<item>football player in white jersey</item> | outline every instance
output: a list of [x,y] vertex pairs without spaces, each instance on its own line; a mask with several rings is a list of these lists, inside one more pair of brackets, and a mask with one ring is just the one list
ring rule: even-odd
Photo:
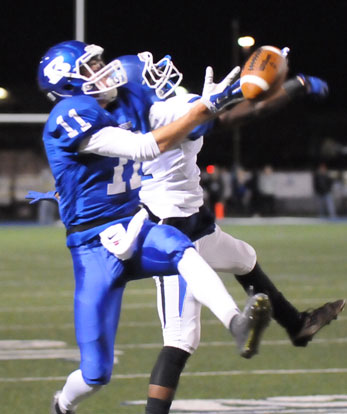
[[[224,232],[214,221],[214,216],[203,206],[203,191],[200,185],[200,172],[196,163],[198,154],[203,144],[203,138],[199,133],[208,133],[210,128],[235,126],[238,118],[237,112],[244,112],[240,119],[244,120],[270,112],[297,96],[308,94],[323,96],[327,94],[327,84],[318,78],[301,75],[286,82],[282,90],[269,101],[255,104],[244,102],[221,116],[214,122],[188,135],[186,140],[153,160],[143,162],[143,179],[139,197],[155,221],[175,226],[189,236],[204,259],[216,270],[233,274],[246,291],[264,292],[269,296],[273,310],[273,317],[287,332],[294,346],[306,346],[316,333],[338,315],[344,307],[345,300],[328,303],[310,312],[299,312],[277,289],[258,264],[255,249],[244,241],[239,240]],[[195,300],[183,279],[179,276],[169,278],[155,277],[157,288],[157,307],[162,326],[164,345],[153,368],[149,387],[146,414],[168,414],[177,387],[180,375],[189,356],[197,349],[200,339],[200,317],[201,305]],[[151,128],[157,128],[173,121],[172,113],[184,114],[198,97],[188,94],[173,97],[161,102],[154,103],[149,114]],[[212,69],[207,68],[203,95],[211,87],[213,76]]]

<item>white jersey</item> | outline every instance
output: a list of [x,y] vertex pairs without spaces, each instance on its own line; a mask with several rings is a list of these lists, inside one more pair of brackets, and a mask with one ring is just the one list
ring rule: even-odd
[[[161,219],[176,217],[188,217],[198,212],[203,203],[203,191],[200,185],[200,171],[196,163],[198,154],[202,147],[203,137],[194,140],[186,140],[175,148],[161,154],[155,160],[143,162],[143,171],[145,175],[139,195],[142,202],[147,205],[152,212]],[[158,313],[162,323],[164,345],[179,348],[192,354],[200,342],[200,318],[201,304],[194,297],[189,288],[185,289],[182,285],[182,280],[177,276],[168,277],[155,277],[157,288],[157,305]],[[195,242],[196,249],[209,265],[216,270],[240,275],[249,273],[256,263],[256,254],[254,249],[245,242],[239,240],[224,232],[216,225],[213,232],[202,237]],[[150,116],[151,128],[155,129],[165,125],[184,115],[194,103],[188,103],[194,95],[184,95],[156,103],[151,107]]]
[[[143,162],[143,168],[144,178],[139,196],[142,202],[147,205],[154,214],[161,219],[172,217],[187,217],[197,212],[203,204],[203,190],[200,184],[200,170],[196,163],[197,155],[201,149],[203,142],[203,137],[193,140],[187,139],[175,148],[163,153],[154,160]],[[188,94],[186,95],[173,97],[165,101],[155,103],[151,108],[149,117],[151,128],[156,129],[167,124],[184,115],[195,104],[188,101],[195,97],[195,95]]]

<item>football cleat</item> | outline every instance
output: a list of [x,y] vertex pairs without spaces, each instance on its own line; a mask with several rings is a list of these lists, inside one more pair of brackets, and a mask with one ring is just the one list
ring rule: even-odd
[[230,326],[230,330],[234,337],[241,356],[248,359],[257,353],[262,335],[265,329],[270,323],[272,311],[270,301],[267,295],[260,293],[250,297],[242,313],[235,316],[232,320]]
[[321,329],[325,326],[329,324],[332,320],[337,319],[338,314],[342,311],[345,305],[345,300],[341,299],[334,302],[329,302],[318,308],[311,311],[302,312],[301,314],[303,322],[301,327],[299,331],[293,334],[289,334],[291,340],[294,345],[303,347],[307,346],[308,342],[312,340],[314,335]]
[[59,397],[61,393],[61,391],[57,391],[54,395],[52,400],[51,407],[51,414],[75,414],[75,411],[70,410],[66,411],[63,412],[60,408],[59,403]]

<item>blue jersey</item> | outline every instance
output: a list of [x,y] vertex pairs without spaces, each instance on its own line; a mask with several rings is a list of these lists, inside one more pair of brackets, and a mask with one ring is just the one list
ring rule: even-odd
[[112,116],[115,121],[120,127],[134,131],[139,131],[144,134],[151,131],[149,120],[149,111],[153,101],[142,91],[124,87],[120,87],[119,90],[117,100],[109,105],[108,109],[112,114]]
[[[139,203],[138,194],[141,182],[139,172],[140,164],[124,158],[99,156],[94,154],[85,154],[77,152],[81,141],[104,127],[119,125],[115,117],[101,107],[94,98],[82,95],[63,100],[56,105],[51,112],[44,129],[43,138],[47,156],[55,181],[56,189],[60,196],[59,208],[61,219],[68,230],[79,225],[94,222],[99,223],[103,221],[111,223],[131,215]],[[77,245],[97,235],[101,228],[97,226],[89,230],[81,233],[71,234],[67,241],[69,246]]]
[[[59,206],[61,219],[68,231],[82,225],[87,225],[83,230],[68,235],[67,242],[68,246],[76,246],[98,235],[106,226],[132,215],[139,203],[138,195],[142,176],[140,163],[117,157],[107,157],[94,154],[85,154],[77,152],[81,141],[107,126],[118,126],[125,129],[145,133],[150,132],[149,117],[149,109],[153,102],[142,91],[120,88],[118,98],[115,102],[110,104],[108,110],[103,109],[94,98],[82,95],[63,100],[54,107],[45,126],[43,138],[49,163],[55,180],[56,190],[60,196]],[[192,139],[209,129],[206,124],[192,133]]]
[[[149,115],[150,107],[157,101],[161,101],[158,99],[153,99],[153,94],[146,92],[140,88],[136,88],[126,85],[119,88],[119,92],[116,102],[108,108],[114,117],[117,124],[127,129],[134,131],[139,131],[144,134],[151,131],[149,120]],[[191,140],[195,140],[211,131],[214,126],[215,120],[210,120],[194,128],[189,134],[187,138]],[[199,100],[201,96],[195,95],[190,99],[189,104]]]

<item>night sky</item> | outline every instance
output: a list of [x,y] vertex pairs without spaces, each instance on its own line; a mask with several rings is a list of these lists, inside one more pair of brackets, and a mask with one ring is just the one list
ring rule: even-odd
[[[280,116],[276,114],[271,120],[271,129],[268,122],[260,122],[257,128],[265,138],[273,139],[270,131],[281,127],[287,131],[301,128],[302,135],[309,133],[313,121],[307,126],[308,119],[325,123],[318,129],[326,134],[333,133],[338,140],[347,142],[346,126],[344,122],[346,85],[347,43],[347,1],[343,0],[274,0],[270,1],[248,0],[210,1],[202,0],[170,1],[134,1],[86,0],[86,42],[99,44],[104,47],[106,60],[125,54],[131,54],[147,50],[152,52],[156,60],[167,54],[171,55],[176,65],[184,74],[183,85],[191,91],[201,93],[205,68],[208,64],[214,67],[216,81],[228,72],[237,58],[233,55],[231,21],[238,20],[241,35],[251,34],[256,40],[256,47],[268,44],[280,47],[290,46],[290,77],[300,72],[321,77],[330,84],[330,96],[324,103],[309,102],[293,106]],[[11,89],[16,99],[12,109],[22,112],[46,112],[51,108],[36,86],[36,71],[40,58],[48,48],[58,42],[74,38],[75,4],[74,0],[44,1],[1,0],[0,22],[1,26],[1,52],[2,58],[0,85]],[[254,128],[250,127],[245,130],[251,141],[244,140],[244,145],[258,146],[253,136]],[[245,59],[240,50],[239,62]],[[273,151],[278,151],[274,143]],[[251,156],[248,162],[253,162]]]

